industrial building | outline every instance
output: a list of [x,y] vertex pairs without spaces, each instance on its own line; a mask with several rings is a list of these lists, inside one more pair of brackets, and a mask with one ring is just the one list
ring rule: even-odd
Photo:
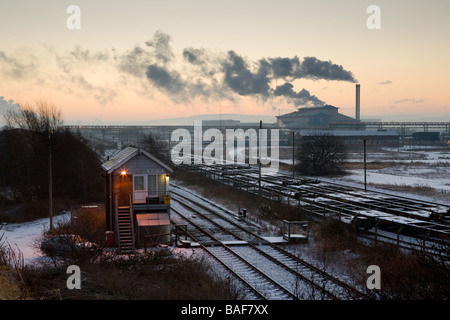
[[173,170],[146,151],[139,148],[127,147],[108,159],[103,165],[105,180],[105,201],[107,230],[111,230],[108,236],[113,238],[116,245],[121,253],[132,253],[136,248],[163,243],[170,243],[170,209],[169,174]]
[[395,131],[391,131],[363,130],[301,130],[296,134],[303,139],[310,139],[317,136],[324,135],[328,135],[334,137],[348,147],[362,145],[364,140],[366,140],[368,144],[373,146],[388,147],[399,147],[399,134]]
[[320,107],[308,107],[300,108],[296,111],[288,114],[277,116],[277,126],[281,128],[298,130],[299,129],[328,129],[330,123],[342,122],[343,123],[359,122],[358,120],[342,114],[338,112],[339,108],[331,105],[327,105]]
[[277,126],[281,128],[297,130],[304,129],[329,129],[331,124],[337,124],[353,126],[360,123],[360,85],[356,83],[355,115],[355,118],[344,115],[338,112],[339,108],[331,105],[327,105],[319,107],[308,107],[300,108],[296,111],[288,114],[277,116]]
[[[379,138],[375,140],[381,145],[385,144],[389,145],[388,141],[381,141],[381,137],[385,137],[392,132],[397,132],[397,136],[391,135],[392,140],[397,138],[400,145],[436,144],[450,146],[450,122],[388,122],[369,120],[361,121],[360,85],[356,83],[355,108],[355,118],[339,113],[339,108],[331,105],[327,105],[319,107],[310,107],[300,108],[294,112],[277,116],[277,122],[273,124],[264,123],[264,128],[275,128],[280,129],[279,146],[292,144],[292,133],[301,130],[314,130],[347,131],[340,134],[342,138],[347,137],[347,144],[355,144],[354,136],[359,135],[359,141],[368,135],[373,135],[376,131]],[[168,141],[168,152],[170,152],[170,138],[173,131],[179,129],[185,129],[192,133],[194,128],[193,124],[187,125],[138,125],[134,126],[124,125],[107,125],[65,126],[71,130],[76,131],[88,140],[103,143],[108,142],[111,148],[119,147],[125,145],[140,145],[145,135],[152,134]],[[202,122],[203,128],[217,128],[223,132],[227,129],[236,129],[241,128],[245,130],[252,128],[256,130],[260,128],[260,122],[244,123],[237,120],[226,119],[214,120],[209,119]],[[439,136],[427,133],[432,127],[434,132],[439,132]],[[358,131],[350,135],[349,131]]]
[[[355,118],[338,113],[339,108],[331,105],[327,105],[320,107],[311,107],[299,108],[297,111],[277,117],[277,126],[283,129],[287,129],[291,131],[297,136],[307,139],[321,135],[330,135],[341,141],[348,146],[361,145],[365,139],[370,145],[377,146],[399,147],[399,135],[396,131],[378,130],[367,130],[362,124],[360,120],[360,85],[356,84],[355,114]],[[338,125],[339,130],[335,130]]]

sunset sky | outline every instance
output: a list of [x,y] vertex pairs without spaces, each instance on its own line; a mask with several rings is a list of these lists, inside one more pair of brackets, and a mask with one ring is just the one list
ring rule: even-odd
[[[297,107],[327,104],[338,106],[341,113],[353,117],[355,105],[355,83],[361,84],[361,117],[388,120],[425,120],[450,121],[450,0],[408,1],[393,0],[387,1],[336,0],[308,1],[297,0],[253,1],[150,1],[76,0],[0,1],[0,108],[2,112],[18,104],[32,104],[37,99],[44,99],[60,108],[67,123],[126,122],[219,113],[273,116],[294,111]],[[366,23],[371,14],[365,11],[373,3],[381,9],[381,29],[369,29]],[[67,20],[74,21],[66,9],[73,4],[80,8],[80,29],[68,29]]]

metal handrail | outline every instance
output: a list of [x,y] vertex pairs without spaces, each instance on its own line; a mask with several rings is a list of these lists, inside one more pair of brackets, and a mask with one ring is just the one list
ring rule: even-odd
[[133,247],[135,244],[135,239],[134,222],[134,216],[132,206],[132,193],[130,193],[129,196],[129,200],[130,214],[131,228],[133,240]]

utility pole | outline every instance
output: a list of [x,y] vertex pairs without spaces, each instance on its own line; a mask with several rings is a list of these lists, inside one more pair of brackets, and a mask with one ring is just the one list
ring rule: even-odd
[[259,144],[259,181],[259,194],[261,197],[261,136],[262,124],[262,120],[260,120],[259,140],[258,142]]
[[293,138],[292,143],[292,176],[294,179],[295,175],[295,131],[293,131],[292,134],[292,140]]
[[49,154],[48,158],[49,176],[49,208],[50,226],[50,230],[54,229],[53,228],[53,199],[52,193],[53,195],[52,188],[52,145],[52,131],[49,131],[48,139],[49,141]]
[[367,191],[367,183],[366,166],[366,143],[367,139],[363,139],[364,149],[364,189],[366,193]]

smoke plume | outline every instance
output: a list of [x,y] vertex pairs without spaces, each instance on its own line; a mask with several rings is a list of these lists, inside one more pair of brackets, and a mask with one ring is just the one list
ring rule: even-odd
[[274,93],[275,96],[282,96],[286,97],[292,101],[296,106],[312,106],[317,107],[325,105],[325,102],[319,99],[315,96],[310,94],[305,88],[298,92],[294,92],[292,83],[286,83],[275,88]]
[[[38,84],[46,83],[80,96],[91,95],[102,105],[112,101],[125,86],[144,96],[153,97],[158,90],[177,103],[189,103],[194,100],[209,103],[221,100],[235,101],[241,97],[251,97],[264,102],[274,98],[300,106],[318,106],[326,103],[305,89],[294,89],[294,82],[302,79],[336,81],[357,82],[352,73],[340,65],[313,57],[264,57],[258,60],[251,60],[235,51],[219,52],[201,48],[185,47],[181,53],[181,59],[174,51],[171,45],[171,36],[161,31],[156,31],[151,39],[128,50],[120,52],[115,49],[107,49],[95,51],[77,46],[72,50],[61,54],[52,49],[47,48],[52,55],[58,72],[47,71],[40,57],[31,56],[25,64],[22,59],[0,51],[0,73],[8,79],[15,81],[27,78]],[[285,84],[276,85],[280,81]]]
[[[183,53],[184,60],[195,69],[197,73],[206,79],[213,79],[221,82],[222,86],[217,86],[208,93],[218,89],[242,96],[253,96],[266,100],[271,97],[284,97],[290,102],[298,106],[320,106],[326,103],[304,89],[294,92],[292,81],[299,79],[342,81],[356,83],[357,81],[350,71],[345,70],[343,66],[335,64],[330,61],[325,61],[312,57],[307,57],[301,60],[296,56],[292,58],[287,57],[263,58],[255,62],[248,61],[232,49],[225,54],[212,56],[206,49],[184,48]],[[285,80],[284,84],[273,89],[271,85],[278,79]]]

